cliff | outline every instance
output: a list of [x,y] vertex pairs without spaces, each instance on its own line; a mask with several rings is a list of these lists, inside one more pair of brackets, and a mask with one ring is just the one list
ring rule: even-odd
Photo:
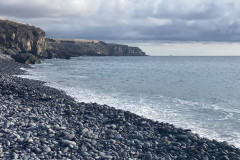
[[4,57],[3,54],[10,56],[16,61],[22,63],[30,64],[41,63],[40,59],[47,58],[67,58],[81,56],[145,56],[145,54],[142,50],[137,47],[130,47],[126,45],[115,44],[111,44],[100,41],[93,40],[63,39],[57,39],[57,40],[45,38],[45,32],[39,28],[22,23],[5,20],[0,20],[0,57]]
[[47,51],[50,56],[58,58],[66,58],[80,56],[145,56],[145,54],[142,50],[137,47],[130,47],[126,45],[114,44],[102,42],[103,41],[89,40],[69,39],[70,40],[64,39],[55,39],[57,40],[51,39],[46,39]]
[[46,52],[45,37],[45,32],[39,28],[25,24],[22,23],[5,20],[0,20],[0,52],[12,56],[15,60],[20,62],[23,63],[38,63],[40,62],[39,57],[44,57]]

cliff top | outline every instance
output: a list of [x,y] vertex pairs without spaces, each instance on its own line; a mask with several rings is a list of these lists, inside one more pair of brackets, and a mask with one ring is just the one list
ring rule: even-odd
[[92,43],[98,43],[101,42],[97,40],[93,40],[79,39],[52,39],[48,38],[47,37],[48,41],[57,42],[77,42]]
[[12,21],[7,20],[3,19],[0,18],[0,24],[5,25],[17,26],[17,27],[21,26],[28,27],[34,28],[32,27],[39,29],[40,29],[40,28],[33,26],[30,25],[22,22]]
[[92,40],[78,39],[56,39],[56,41],[68,41],[81,42],[87,42],[94,43],[98,43],[100,42],[96,40]]
[[11,23],[16,23],[25,25],[29,25],[27,24],[22,22],[14,21],[10,20],[12,21],[9,20],[0,18],[0,21],[5,21]]
[[38,27],[32,26],[31,25],[19,22],[12,21],[0,19],[0,33],[3,37],[3,33],[4,35],[11,34],[17,32],[17,33],[22,35],[24,36],[28,36],[30,34],[34,34],[33,36],[40,34],[44,36],[45,36],[45,32]]

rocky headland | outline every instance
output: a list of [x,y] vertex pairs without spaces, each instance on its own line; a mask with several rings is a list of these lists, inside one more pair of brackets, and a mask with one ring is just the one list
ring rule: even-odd
[[10,55],[12,58],[21,63],[25,63],[29,64],[34,63],[40,63],[40,59],[38,58],[41,58],[45,56],[46,49],[45,36],[45,32],[39,28],[33,27],[35,26],[30,26],[27,24],[5,20],[0,20],[0,53],[7,54],[5,55]]
[[90,40],[70,39],[71,40],[63,39],[46,39],[47,50],[48,54],[52,56],[53,57],[62,58],[66,58],[80,56],[145,56],[145,54],[140,48],[136,47],[130,47],[126,45],[114,44],[110,43],[106,43],[102,41]]
[[[52,88],[44,86],[44,82],[20,78],[15,76],[24,72],[21,68],[31,67],[26,64],[16,62],[13,58],[16,53],[21,54],[28,53],[37,57],[46,57],[43,52],[35,52],[34,45],[30,47],[34,50],[23,50],[20,40],[14,43],[7,42],[5,43],[15,47],[17,50],[2,48],[2,52],[14,52],[14,54],[4,54],[0,53],[0,159],[77,159],[88,160],[99,159],[103,160],[108,159],[140,159],[149,160],[153,159],[170,160],[183,160],[187,159],[194,160],[240,160],[240,149],[225,142],[220,142],[203,138],[187,129],[177,128],[171,124],[154,121],[129,112],[113,108],[106,105],[99,105],[95,103],[80,103],[68,96],[62,91]],[[86,42],[89,43],[101,43],[99,42]],[[53,43],[57,43],[54,39]],[[24,41],[29,39],[27,37]],[[43,48],[47,47],[43,45]]]
[[31,64],[40,63],[41,59],[48,58],[67,58],[81,56],[145,56],[145,54],[140,48],[136,47],[130,47],[126,45],[115,44],[107,43],[101,41],[91,40],[67,39],[50,39],[45,37],[45,32],[39,28],[22,23],[5,20],[0,20],[0,53],[4,54],[9,55],[18,62],[22,63]]

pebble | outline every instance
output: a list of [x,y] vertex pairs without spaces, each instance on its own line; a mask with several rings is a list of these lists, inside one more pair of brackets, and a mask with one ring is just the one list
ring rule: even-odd
[[204,160],[209,160],[208,156],[205,156],[201,159]]
[[102,158],[100,159],[112,159],[114,157],[105,155],[100,157]]
[[16,153],[12,153],[12,159],[18,159],[18,155]]
[[26,141],[29,143],[33,143],[34,142],[32,138],[30,138]]
[[119,134],[118,134],[114,137],[117,139],[119,139],[123,137]]
[[10,146],[11,145],[10,141],[8,141],[6,142],[7,146]]
[[148,160],[152,160],[152,154],[151,153],[147,153],[146,158]]
[[[24,79],[10,75],[10,73],[17,74],[15,66],[21,65],[14,62],[5,63],[0,60],[0,155],[0,159],[98,159],[176,159],[199,159],[203,160],[218,159],[228,160],[233,159],[239,160],[240,152],[239,148],[232,146],[225,142],[220,143],[216,141],[203,138],[186,129],[179,129],[170,124],[157,122],[141,117],[126,111],[120,110],[104,105],[99,105],[95,103],[79,103],[61,91],[44,86],[42,82]],[[5,66],[5,70],[1,69]]]
[[67,140],[63,140],[63,144],[68,146],[72,148],[72,147],[76,146],[76,142]]
[[220,157],[220,160],[229,160],[228,156],[224,155],[225,156]]
[[147,149],[152,146],[151,145],[149,142],[144,143],[144,146],[142,146],[146,149]]
[[43,151],[47,153],[50,152],[51,152],[51,148],[47,146],[45,147],[44,147]]
[[75,134],[69,134],[69,133],[65,135],[64,138],[65,139],[72,140],[75,136]]

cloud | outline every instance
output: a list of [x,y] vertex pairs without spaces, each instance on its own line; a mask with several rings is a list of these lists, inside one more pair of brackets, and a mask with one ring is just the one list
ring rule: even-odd
[[68,38],[105,39],[119,39],[152,40],[170,40],[193,41],[240,41],[240,10],[236,7],[240,5],[240,1],[232,0],[224,0],[220,1],[212,0],[138,0],[62,0],[14,0],[8,1],[4,0],[0,0],[0,17],[6,18],[11,20],[22,21],[34,25],[39,26],[45,30],[48,36],[58,38]]
[[70,17],[76,17],[80,18],[81,17],[88,16],[95,13],[95,12],[98,8],[98,3],[101,1],[95,0],[87,0],[89,1],[81,0],[71,0],[67,1],[59,0],[15,0],[7,1],[1,0],[0,3],[0,13],[1,15],[17,17],[18,18],[41,18],[45,17],[49,18]]

